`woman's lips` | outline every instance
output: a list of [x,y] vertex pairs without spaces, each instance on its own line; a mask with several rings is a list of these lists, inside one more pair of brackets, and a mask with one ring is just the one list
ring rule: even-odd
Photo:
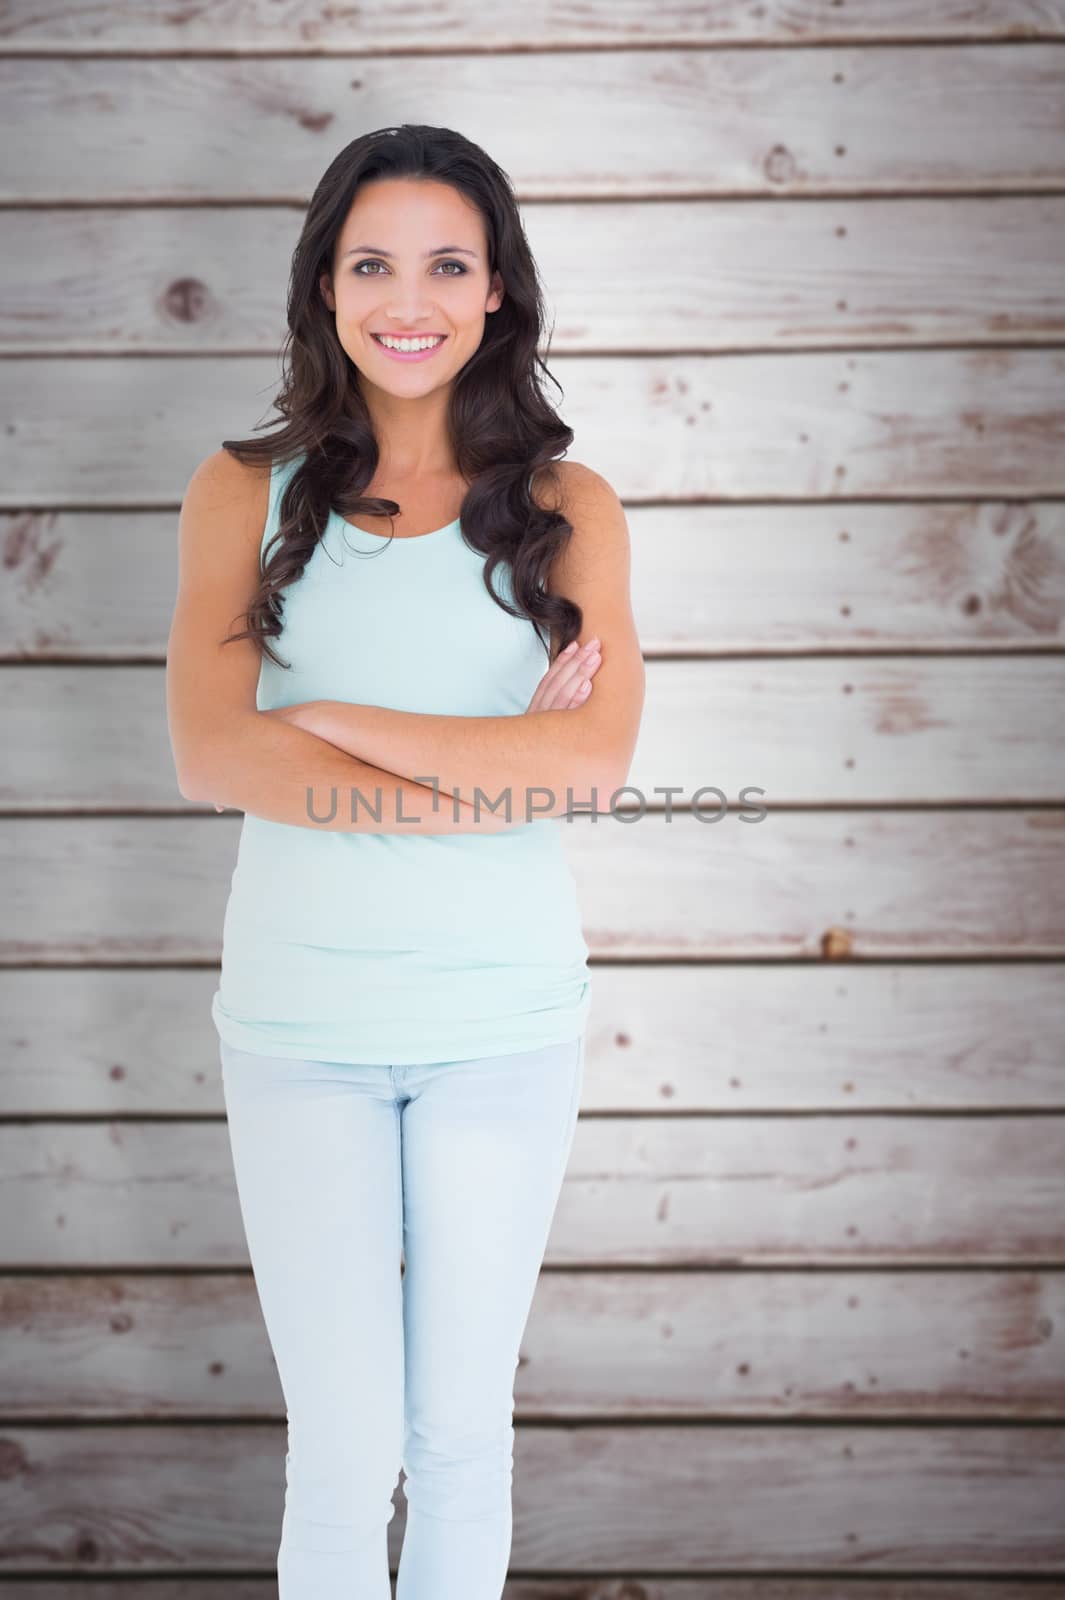
[[402,351],[390,348],[381,342],[379,336],[371,335],[378,348],[382,350],[385,355],[400,362],[415,362],[424,361],[430,358],[440,350],[446,342],[446,336],[433,346],[428,348],[414,351]]

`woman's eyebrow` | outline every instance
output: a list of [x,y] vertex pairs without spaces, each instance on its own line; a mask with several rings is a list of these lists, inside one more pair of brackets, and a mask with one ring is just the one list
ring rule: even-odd
[[[452,245],[447,245],[425,252],[424,259],[443,254],[465,254],[476,259],[477,255],[475,251]],[[385,249],[368,244],[364,244],[352,248],[344,252],[343,259],[352,254],[362,252],[367,252],[393,259],[393,253]]]

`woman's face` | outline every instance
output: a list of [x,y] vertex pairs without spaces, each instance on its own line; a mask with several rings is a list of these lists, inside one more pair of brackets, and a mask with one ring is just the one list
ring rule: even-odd
[[[480,211],[453,187],[436,179],[376,179],[361,186],[337,239],[332,274],[322,274],[321,293],[335,314],[338,339],[360,374],[360,380],[398,397],[418,397],[451,382],[481,344],[486,316],[503,302],[503,286],[499,273],[489,274],[484,223]],[[393,354],[380,341],[381,334],[392,338],[442,335],[431,354],[415,351]]]

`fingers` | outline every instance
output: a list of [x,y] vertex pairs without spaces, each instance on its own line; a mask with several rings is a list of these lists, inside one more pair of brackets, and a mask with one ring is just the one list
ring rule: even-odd
[[[585,646],[573,649],[568,654],[558,657],[552,667],[560,695],[581,696],[590,692],[590,681],[601,662],[601,656],[598,639],[591,639]],[[589,685],[588,690],[581,687],[586,679]]]
[[545,675],[538,691],[539,700],[534,709],[565,709],[583,702],[591,692],[591,679],[601,663],[601,656],[597,639],[592,639],[583,647],[569,649],[558,656]]
[[[545,705],[542,709],[568,709],[585,701],[591,692],[591,677],[587,675],[554,691],[551,705]],[[596,667],[589,667],[588,673],[593,675]]]

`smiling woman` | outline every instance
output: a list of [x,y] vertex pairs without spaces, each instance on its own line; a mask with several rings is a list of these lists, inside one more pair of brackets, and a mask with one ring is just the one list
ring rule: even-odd
[[[405,364],[432,364],[434,386],[453,378],[482,344],[487,318],[498,311],[505,295],[500,270],[489,271],[486,259],[487,232],[478,206],[451,184],[409,174],[364,184],[344,222],[333,257],[339,268],[320,281],[323,297],[336,318],[336,336],[360,372],[360,386],[373,415],[375,361]],[[415,438],[395,440],[395,449],[414,470],[434,433],[439,441],[447,419],[439,407],[447,401],[447,392],[437,387],[434,425],[424,432],[425,408],[404,408]],[[423,244],[427,227],[449,243]],[[388,246],[359,242],[388,236],[393,242]],[[403,393],[422,395],[421,389]]]
[[280,1600],[389,1600],[387,1522],[401,1453],[409,1508],[398,1584],[406,1600],[500,1600],[510,1550],[513,1384],[526,1319],[577,1118],[592,984],[575,883],[564,853],[561,820],[577,807],[604,810],[628,771],[643,704],[643,664],[629,602],[629,536],[619,498],[598,474],[563,458],[573,435],[542,393],[544,317],[538,278],[508,178],[480,148],[448,129],[404,127],[359,138],[335,159],[314,192],[292,262],[280,427],[271,438],[229,442],[194,473],[181,510],[179,590],[167,659],[168,714],[182,793],[245,812],[225,916],[220,981],[212,1001],[234,1160],[251,1259],[290,1414],[285,1506],[278,1566]]

